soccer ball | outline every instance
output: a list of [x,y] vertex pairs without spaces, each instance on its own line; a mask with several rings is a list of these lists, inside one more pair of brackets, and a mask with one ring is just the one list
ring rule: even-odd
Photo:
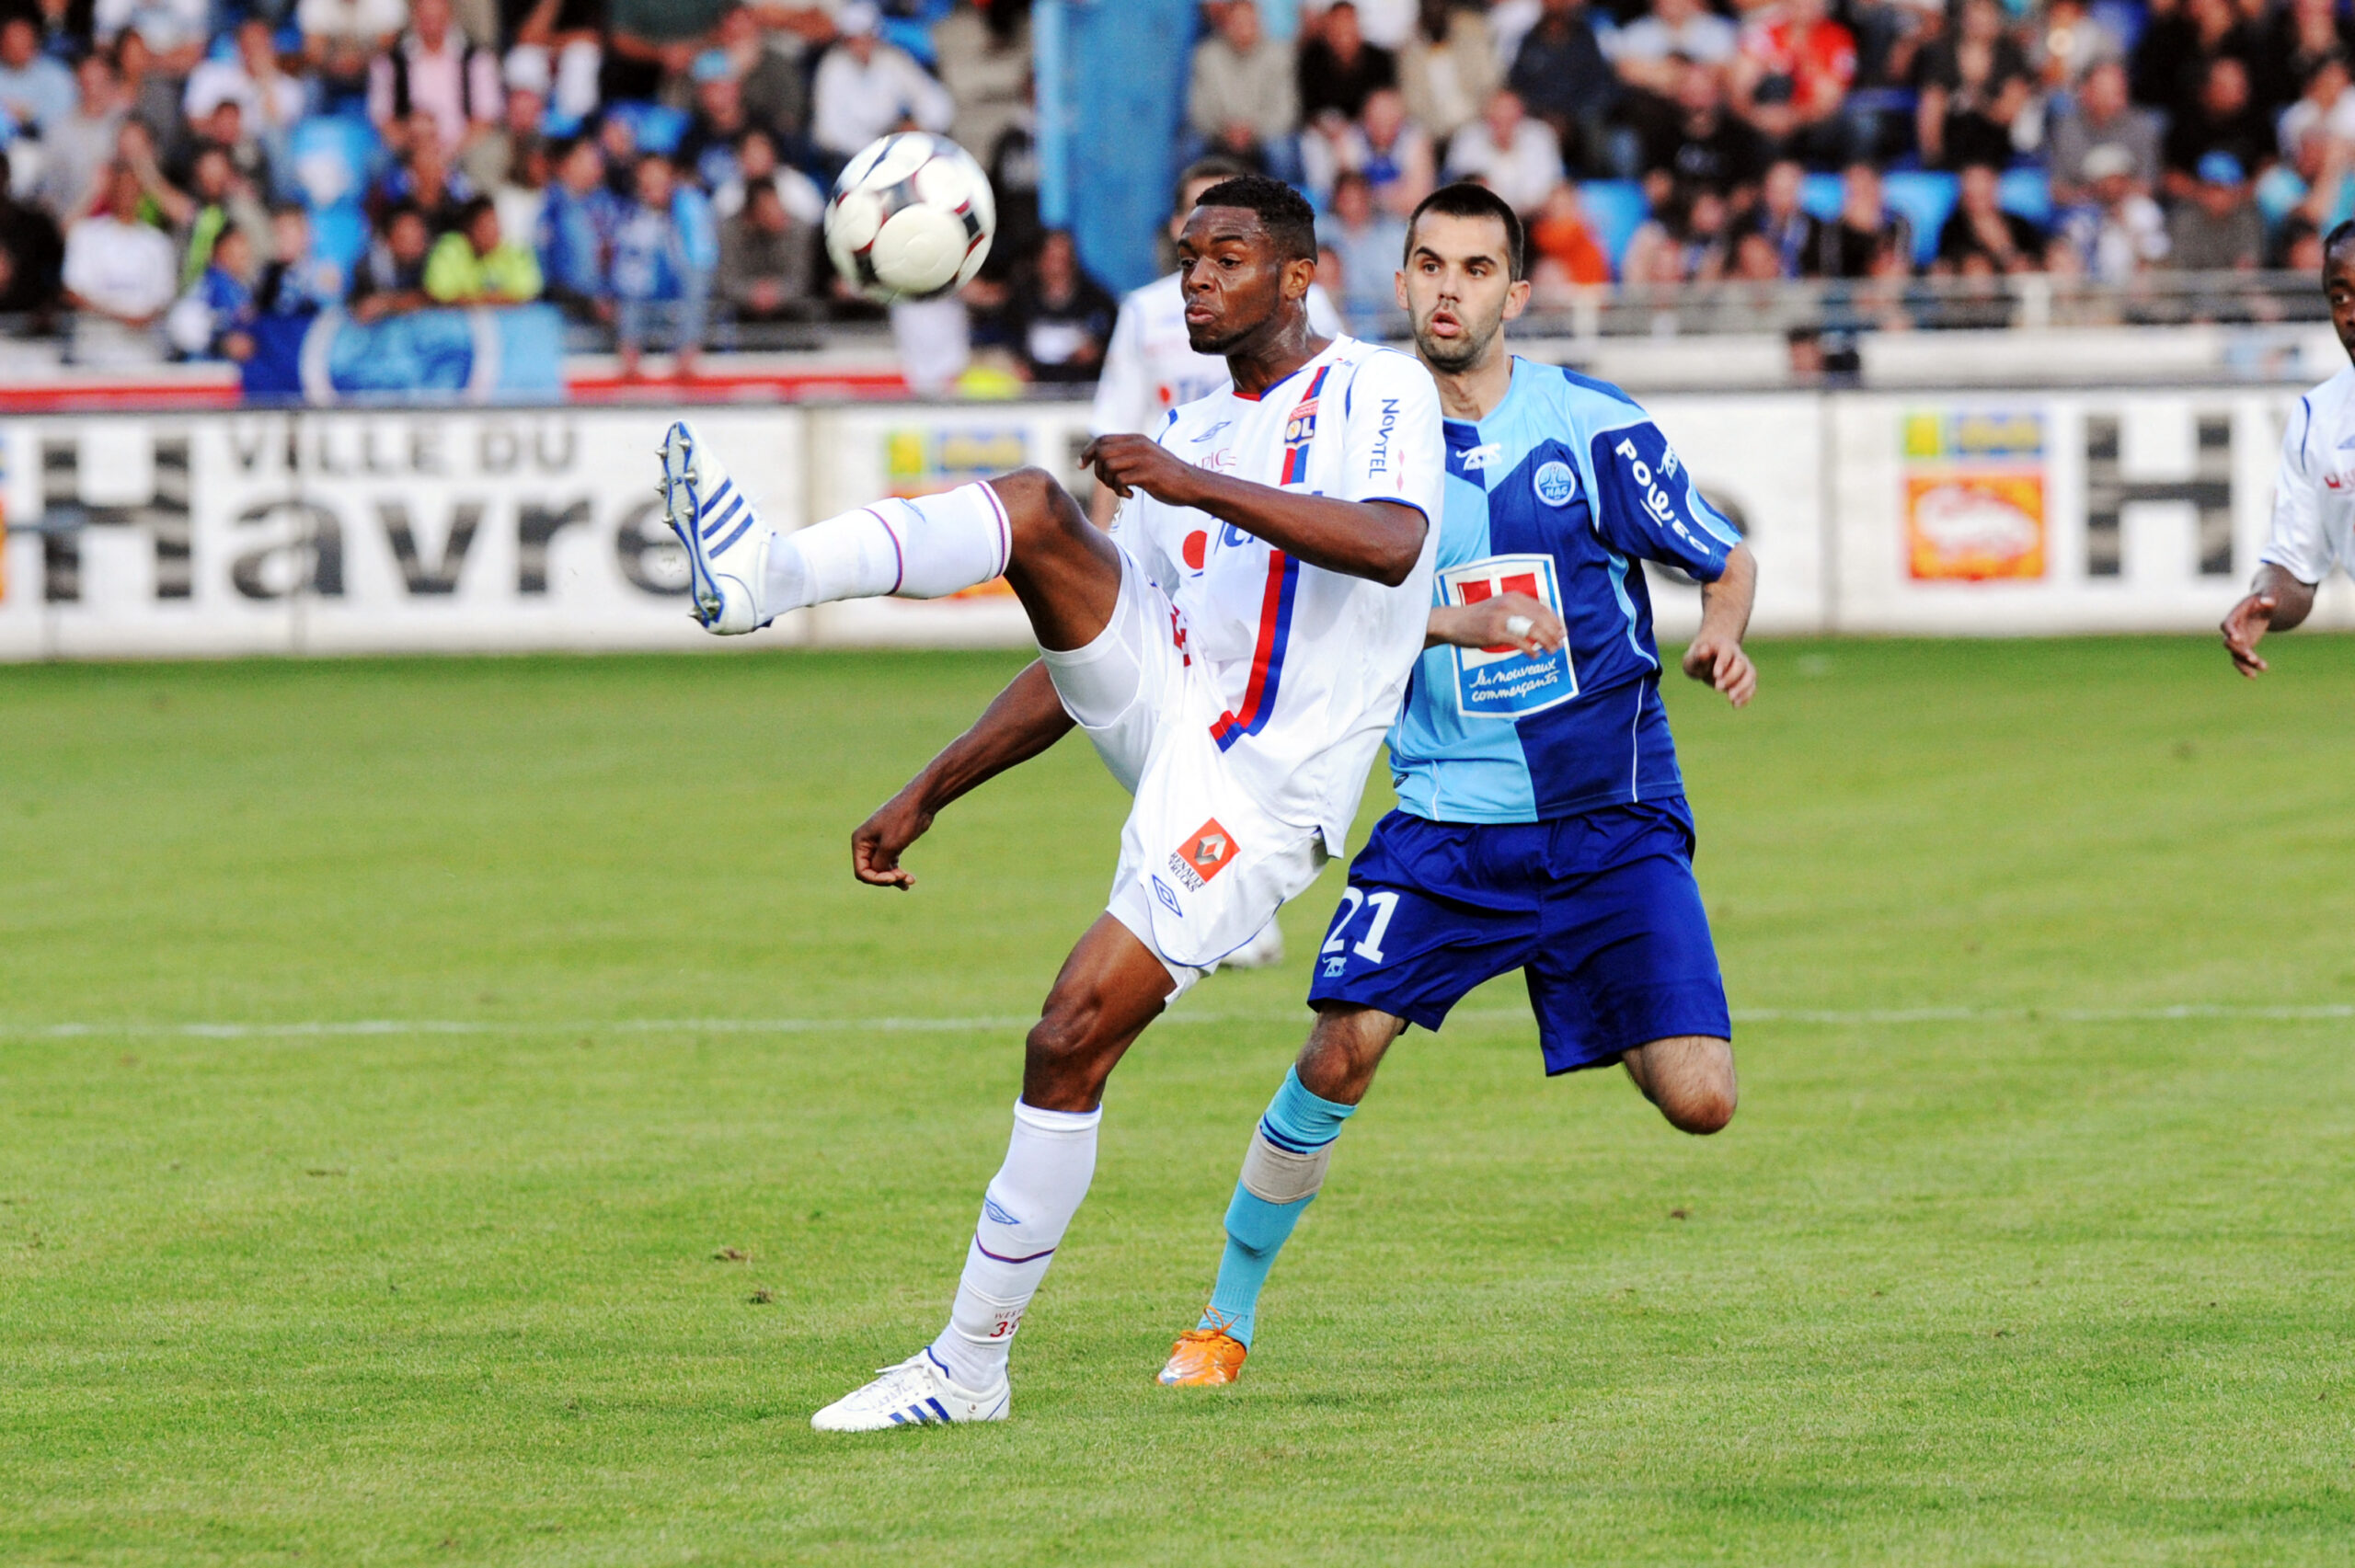
[[886,135],[854,155],[836,182],[824,215],[824,237],[832,260],[843,277],[866,296],[882,303],[942,295],[971,281],[988,254],[996,222],[994,194],[982,168],[963,149],[942,136],[912,132]]

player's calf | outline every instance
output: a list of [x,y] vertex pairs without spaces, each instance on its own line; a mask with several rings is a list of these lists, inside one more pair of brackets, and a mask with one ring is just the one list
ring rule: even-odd
[[1029,1105],[1062,1111],[1088,1111],[1099,1104],[1105,1082],[1129,1046],[1164,1007],[1173,981],[1165,964],[1120,921],[1108,915],[1099,917],[1066,961],[1026,1040],[1023,1099]]
[[1738,1104],[1738,1088],[1731,1046],[1728,1040],[1691,1035],[1655,1040],[1626,1053],[1622,1061],[1632,1080],[1674,1127],[1698,1136],[1720,1131],[1731,1121]]

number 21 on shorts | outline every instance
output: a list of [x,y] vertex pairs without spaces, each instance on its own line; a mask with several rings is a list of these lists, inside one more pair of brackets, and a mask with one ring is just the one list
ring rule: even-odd
[[1339,975],[1346,965],[1349,929],[1362,907],[1373,910],[1363,935],[1349,949],[1373,965],[1380,965],[1385,959],[1381,944],[1395,915],[1400,894],[1387,890],[1367,894],[1353,886],[1345,887],[1342,902],[1320,953],[1327,977]]

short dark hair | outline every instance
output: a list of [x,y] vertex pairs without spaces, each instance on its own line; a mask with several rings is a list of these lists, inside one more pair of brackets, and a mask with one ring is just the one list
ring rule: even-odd
[[2337,224],[2323,237],[2322,279],[2326,287],[2331,268],[2333,256],[2343,246],[2355,242],[2355,219],[2349,219]]
[[1284,182],[1261,175],[1244,175],[1222,181],[1205,190],[1197,200],[1195,208],[1216,207],[1249,211],[1259,217],[1284,260],[1316,259],[1318,248],[1315,234],[1315,212],[1304,196]]
[[459,210],[455,228],[462,233],[468,231],[485,215],[496,215],[497,206],[493,199],[486,195],[477,195],[465,201]]
[[1505,231],[1511,280],[1519,280],[1526,277],[1526,229],[1516,211],[1489,187],[1467,181],[1458,181],[1439,187],[1420,200],[1410,215],[1407,234],[1406,255],[1411,257],[1416,229],[1426,213],[1462,218],[1490,218],[1499,223]]

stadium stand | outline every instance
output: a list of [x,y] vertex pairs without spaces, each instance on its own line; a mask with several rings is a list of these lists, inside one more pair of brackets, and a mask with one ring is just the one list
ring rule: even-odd
[[[1017,373],[1054,380],[1019,341],[1041,300],[1114,295],[1152,275],[1148,237],[1175,164],[1212,147],[1304,184],[1329,218],[1337,186],[1372,193],[1372,212],[1330,219],[1355,256],[1437,179],[1476,177],[1505,191],[1539,226],[1537,303],[1581,333],[1704,333],[1762,318],[1796,329],[2310,319],[2317,236],[2355,211],[2355,26],[2337,0],[1227,0],[1141,8],[1113,48],[1120,20],[1042,0],[1037,45],[1031,0],[190,0],[143,6],[13,3],[0,27],[0,132],[10,179],[0,207],[0,330],[17,342],[118,364],[249,353],[253,320],[348,303],[365,277],[386,275],[396,226],[423,219],[429,250],[488,200],[501,244],[533,252],[574,352],[636,351],[653,255],[684,354],[807,348],[879,330],[880,312],[843,291],[817,251],[821,194],[855,139],[898,125],[958,130],[991,172],[1009,217],[990,266],[965,300],[974,344]],[[104,277],[128,223],[150,227],[172,247],[179,300],[200,299],[212,330],[167,333],[149,282]],[[1079,178],[1051,169],[1030,90],[1034,59],[1054,91]],[[1355,331],[1394,331],[1377,287],[1349,287]],[[1040,272],[1042,185],[1045,207],[1076,235]],[[747,174],[777,194],[742,223]],[[670,159],[680,189],[638,167],[652,154]],[[1166,136],[1110,121],[1131,103]],[[1170,49],[1166,16],[1193,25],[1189,45]]]

